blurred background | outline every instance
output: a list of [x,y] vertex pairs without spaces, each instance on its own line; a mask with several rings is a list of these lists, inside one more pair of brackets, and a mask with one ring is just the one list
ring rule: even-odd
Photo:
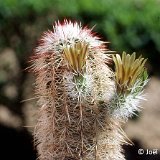
[[[32,135],[33,131],[33,126],[35,125],[37,108],[35,105],[35,100],[32,100],[34,92],[34,77],[32,73],[28,73],[25,69],[29,66],[28,62],[29,58],[32,54],[37,42],[43,32],[49,29],[52,30],[53,21],[62,20],[65,18],[75,21],[81,21],[83,25],[87,25],[89,28],[95,26],[94,31],[98,33],[102,40],[112,42],[108,45],[110,49],[119,52],[126,51],[129,53],[136,52],[148,59],[146,66],[150,76],[150,81],[146,87],[148,102],[142,102],[143,110],[138,117],[131,118],[124,128],[129,138],[135,143],[131,146],[124,146],[125,154],[127,160],[160,160],[160,74],[160,0],[73,0],[0,0],[0,160],[36,160],[36,150],[33,146],[33,139]],[[141,148],[145,150],[143,151],[158,149],[159,154],[153,155],[139,155],[137,150]]]

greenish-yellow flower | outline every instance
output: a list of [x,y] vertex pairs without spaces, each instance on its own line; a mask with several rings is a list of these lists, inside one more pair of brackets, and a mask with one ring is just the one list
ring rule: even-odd
[[113,55],[113,60],[115,64],[115,74],[117,85],[118,91],[123,92],[125,92],[133,86],[137,79],[144,71],[144,65],[147,59],[142,58],[141,56],[138,58],[136,58],[136,53],[134,53],[131,55],[127,54],[124,52],[123,51],[122,58],[121,58],[119,54]]

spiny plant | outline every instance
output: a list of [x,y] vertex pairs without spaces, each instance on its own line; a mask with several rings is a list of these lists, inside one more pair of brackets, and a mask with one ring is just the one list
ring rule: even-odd
[[[131,117],[139,108],[139,103],[143,96],[143,89],[147,82],[147,74],[144,67],[146,60],[140,57],[136,59],[136,54],[134,53],[131,55],[124,53],[122,54],[122,58],[117,54],[109,54],[111,53],[106,46],[107,42],[101,41],[99,37],[95,35],[92,31],[93,30],[86,27],[82,27],[80,23],[64,20],[64,23],[56,22],[52,31],[45,32],[35,50],[35,54],[32,58],[32,65],[31,67],[34,72],[36,77],[35,84],[35,92],[38,99],[37,104],[40,107],[39,110],[37,123],[35,127],[34,134],[36,144],[38,152],[38,158],[41,160],[121,160],[125,159],[121,145],[125,143],[129,143],[121,127],[121,123],[129,117]],[[115,72],[112,71],[108,65],[113,60],[115,67]]]

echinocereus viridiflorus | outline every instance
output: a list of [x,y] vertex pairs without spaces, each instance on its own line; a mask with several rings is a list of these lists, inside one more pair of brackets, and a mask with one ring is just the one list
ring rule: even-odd
[[[121,160],[125,159],[123,154],[121,145],[127,142],[120,125],[122,121],[133,115],[135,111],[139,110],[138,106],[140,101],[143,97],[143,89],[147,81],[146,71],[144,69],[144,64],[146,60],[140,57],[137,60],[135,53],[131,55],[124,53],[122,54],[122,58],[117,54],[112,56],[106,46],[106,42],[104,42],[87,27],[82,27],[80,23],[64,20],[64,23],[56,22],[52,31],[45,32],[39,42],[32,60],[32,69],[34,72],[36,77],[35,82],[35,89],[36,97],[38,97],[37,105],[39,106],[38,119],[35,128],[34,135],[38,152],[38,158],[41,160]],[[112,71],[108,65],[112,60],[115,64],[115,72]]]

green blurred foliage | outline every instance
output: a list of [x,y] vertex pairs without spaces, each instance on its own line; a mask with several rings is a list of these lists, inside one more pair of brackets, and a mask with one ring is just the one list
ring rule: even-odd
[[96,25],[95,29],[100,35],[103,39],[111,42],[110,48],[113,50],[116,50],[120,52],[126,50],[124,51],[134,52],[132,51],[140,52],[146,57],[148,57],[151,63],[155,68],[159,67],[160,60],[160,0],[91,0],[1,0],[0,5],[0,31],[2,35],[0,38],[0,44],[2,49],[5,46],[9,46],[15,49],[19,57],[23,60],[28,54],[27,52],[31,52],[36,40],[44,30],[51,29],[52,24],[56,20],[62,20],[65,18],[69,18],[75,20],[82,21],[83,24],[87,24],[91,27]]

